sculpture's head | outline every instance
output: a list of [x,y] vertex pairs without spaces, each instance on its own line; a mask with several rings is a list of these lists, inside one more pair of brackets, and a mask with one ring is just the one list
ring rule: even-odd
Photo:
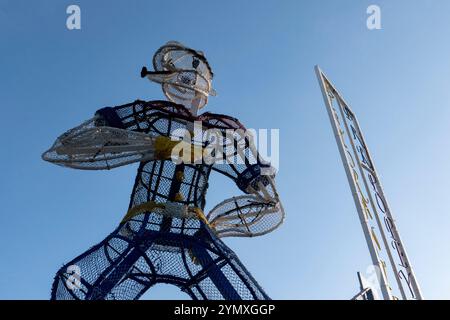
[[156,51],[153,57],[153,63],[154,71],[148,71],[146,67],[142,67],[141,76],[146,77],[150,80],[162,84],[163,92],[170,101],[181,104],[190,110],[193,114],[197,114],[197,110],[206,105],[210,95],[214,96],[216,94],[211,84],[213,73],[210,66],[203,53],[189,48],[178,42],[170,41]]

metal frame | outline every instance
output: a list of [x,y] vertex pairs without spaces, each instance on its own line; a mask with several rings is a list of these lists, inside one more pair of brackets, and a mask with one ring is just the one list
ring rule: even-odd
[[[380,271],[377,274],[383,299],[388,300],[398,299],[388,280],[388,276],[392,273],[395,278],[396,286],[402,299],[423,299],[421,291],[397,228],[378,176],[357,119],[352,110],[318,66],[315,69],[331,124],[357,210],[373,265],[378,267]],[[383,256],[388,256],[390,270],[388,267]],[[382,243],[379,242],[378,238],[382,238]],[[350,144],[350,149],[347,145],[346,141]],[[397,255],[393,255],[393,248]]]

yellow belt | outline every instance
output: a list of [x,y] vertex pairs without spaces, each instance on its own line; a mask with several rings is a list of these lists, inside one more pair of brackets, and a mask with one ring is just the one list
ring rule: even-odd
[[[152,201],[148,201],[148,202],[138,205],[129,209],[124,217],[121,222],[121,224],[123,224],[128,221],[132,218],[139,214],[147,212],[152,211],[155,209],[163,209],[163,211],[166,207],[165,204]],[[200,208],[191,206],[193,207],[188,207],[187,210],[194,213],[196,218],[202,221],[207,225],[210,226],[210,225],[203,212]]]

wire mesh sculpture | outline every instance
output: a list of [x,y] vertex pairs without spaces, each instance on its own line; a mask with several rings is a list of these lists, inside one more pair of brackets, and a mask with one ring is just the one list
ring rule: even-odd
[[[93,118],[61,135],[50,149],[43,154],[43,160],[67,167],[90,170],[110,169],[139,161],[139,166],[132,193],[128,211],[117,228],[101,242],[65,265],[58,271],[53,283],[51,299],[137,299],[154,284],[167,283],[175,285],[194,299],[225,299],[229,300],[252,299],[270,299],[239,260],[235,253],[225,245],[221,238],[229,236],[252,237],[270,232],[279,226],[285,217],[275,186],[273,174],[264,174],[271,166],[260,158],[249,136],[245,134],[245,129],[237,119],[228,116],[210,113],[196,114],[206,104],[209,96],[216,94],[211,86],[213,74],[203,53],[188,48],[177,42],[169,42],[156,52],[153,58],[154,71],[150,72],[144,67],[140,75],[161,84],[168,101],[139,101],[115,107],[108,107],[98,110]],[[200,122],[203,128],[213,129],[214,139],[222,144],[221,156],[230,157],[230,152],[241,160],[237,163],[217,162],[206,163],[195,156],[198,150],[203,157],[210,140],[195,141],[191,136],[187,141],[173,135],[180,128],[192,133],[194,121]],[[232,179],[245,194],[224,201],[212,209],[207,215],[203,213],[209,176],[212,171],[217,171]],[[239,142],[244,149],[232,150]],[[213,149],[214,159],[219,155],[217,149]],[[228,136],[231,129],[234,133],[233,137]],[[181,152],[173,152],[181,146]]]

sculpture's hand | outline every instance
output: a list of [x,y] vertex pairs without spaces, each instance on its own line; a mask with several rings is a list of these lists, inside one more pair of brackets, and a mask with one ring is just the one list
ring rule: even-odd
[[282,224],[285,214],[276,190],[273,178],[269,176],[260,176],[248,186],[249,194],[228,199],[219,204],[211,210],[207,217],[210,224],[215,230],[219,237],[233,236],[248,237],[258,236],[266,234],[274,230]]

